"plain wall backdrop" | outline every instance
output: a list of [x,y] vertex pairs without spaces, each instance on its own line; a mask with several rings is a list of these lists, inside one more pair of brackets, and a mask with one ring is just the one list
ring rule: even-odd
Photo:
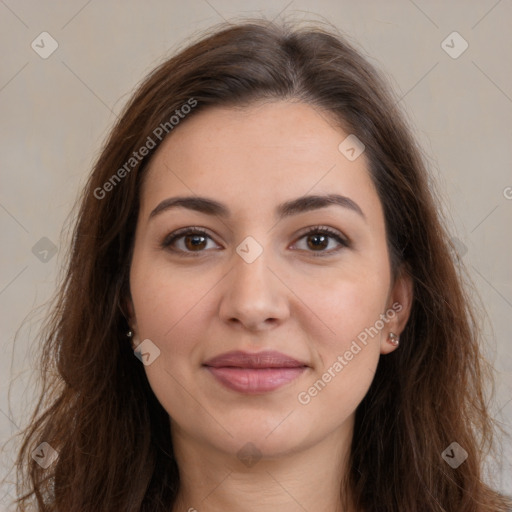
[[[38,362],[33,356],[36,330],[43,313],[38,313],[14,336],[29,313],[52,296],[68,240],[60,237],[64,225],[109,130],[136,85],[154,67],[189,41],[197,32],[222,21],[251,16],[273,18],[329,20],[389,79],[414,130],[440,191],[456,246],[488,313],[484,351],[496,369],[496,396],[491,409],[507,431],[512,433],[512,352],[510,320],[512,316],[512,53],[512,3],[500,0],[464,1],[410,0],[343,2],[336,0],[256,0],[122,1],[76,0],[65,2],[0,0],[0,146],[0,227],[2,238],[0,281],[1,346],[0,371],[0,443],[16,433],[25,422],[37,386],[34,377]],[[489,462],[488,479],[495,488],[512,495],[512,440],[504,438],[502,460]],[[5,510],[15,491],[9,483],[0,488],[0,510]],[[1,474],[6,474],[13,457],[12,450],[2,453]]]

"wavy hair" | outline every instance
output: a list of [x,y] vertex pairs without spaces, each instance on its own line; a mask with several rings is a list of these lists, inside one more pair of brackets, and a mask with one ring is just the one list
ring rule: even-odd
[[[183,121],[212,106],[245,106],[259,100],[300,100],[334,117],[345,132],[354,134],[365,144],[369,170],[383,207],[393,274],[405,270],[413,278],[414,296],[410,318],[401,336],[401,349],[381,358],[369,391],[357,408],[347,479],[340,487],[340,494],[349,493],[357,510],[388,512],[504,512],[512,503],[483,481],[484,462],[494,445],[496,422],[490,416],[485,384],[493,382],[492,367],[482,355],[480,321],[448,234],[422,153],[387,81],[343,35],[322,25],[303,26],[252,19],[214,27],[161,64],[141,83],[112,130],[82,192],[65,270],[52,308],[41,334],[41,395],[28,427],[24,428],[16,463],[18,478],[17,510],[24,511],[31,500],[44,512],[94,512],[100,511],[167,512],[175,502],[180,482],[171,442],[169,416],[153,394],[143,368],[126,339],[127,315],[123,305],[130,292],[128,279],[141,184],[147,164],[162,141],[154,133],[158,127],[171,134],[171,117],[187,103],[197,102]],[[45,470],[32,459],[31,452],[43,441],[59,452],[58,458]],[[454,470],[440,456],[454,440],[468,452],[468,459]],[[148,136],[156,143],[142,157],[130,160],[141,147],[148,146]]]

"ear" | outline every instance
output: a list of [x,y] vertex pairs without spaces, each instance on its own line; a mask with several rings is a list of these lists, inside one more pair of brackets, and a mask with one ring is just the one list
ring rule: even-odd
[[133,302],[129,295],[123,299],[122,304],[122,310],[124,315],[127,320],[129,327],[133,334],[131,338],[131,343],[133,348],[135,348],[134,342],[136,338],[137,328],[137,324],[136,319]]
[[381,342],[381,354],[387,354],[397,349],[387,341],[390,332],[400,336],[404,329],[410,316],[414,294],[414,288],[412,279],[409,273],[403,267],[399,273],[393,284],[388,301],[387,309],[385,314],[389,319],[383,332],[383,336]]

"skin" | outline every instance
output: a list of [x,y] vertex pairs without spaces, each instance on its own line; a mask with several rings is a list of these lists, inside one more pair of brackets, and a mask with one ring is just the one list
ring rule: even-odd
[[[389,332],[401,334],[409,316],[412,293],[411,279],[404,275],[392,282],[383,211],[368,171],[365,153],[351,163],[337,148],[347,134],[316,109],[299,101],[274,101],[237,109],[214,107],[192,116],[177,127],[156,152],[143,183],[130,276],[130,325],[135,333],[134,346],[148,338],[160,349],[160,356],[144,368],[153,391],[171,418],[171,433],[182,482],[175,511],[325,511],[341,510],[339,489],[353,433],[355,410],[369,389],[380,358],[396,349],[387,340]],[[277,390],[257,395],[242,394],[224,387],[202,365],[207,359],[233,349],[254,352],[271,349],[285,353],[310,365],[302,375]],[[300,404],[297,394],[308,390],[365,329],[374,324],[396,301],[403,307],[346,365],[308,404]],[[277,220],[273,214],[278,204],[304,195],[337,193],[357,202],[365,217],[348,208],[333,205]],[[164,199],[179,196],[205,196],[223,203],[233,214],[225,219],[181,207],[169,209],[149,219],[151,211]],[[172,232],[188,226],[202,228],[209,233],[198,249],[184,238],[174,241],[175,251],[160,244]],[[305,227],[328,226],[350,240],[350,247],[343,247],[332,237],[317,249],[314,235],[304,236]],[[235,250],[248,235],[261,245],[263,253],[249,264]],[[255,446],[262,458],[249,468],[236,454],[248,441]]]

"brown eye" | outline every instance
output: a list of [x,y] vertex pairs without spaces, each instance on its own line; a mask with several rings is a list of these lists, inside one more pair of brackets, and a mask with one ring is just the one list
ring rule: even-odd
[[185,247],[193,252],[197,249],[203,249],[206,245],[206,237],[202,235],[196,235],[187,235],[183,237]]
[[[313,256],[328,256],[338,252],[340,250],[345,247],[350,247],[349,241],[340,233],[327,227],[317,226],[311,228],[299,238],[299,242],[306,238],[306,248],[304,249],[300,247],[298,248],[310,253],[318,253]],[[328,250],[330,243],[332,247]]]
[[174,252],[184,254],[184,255],[192,253],[200,254],[208,248],[208,241],[213,241],[207,233],[201,229],[195,228],[184,228],[168,235],[161,244],[162,248],[168,249]]
[[328,246],[329,242],[329,237],[322,234],[315,234],[313,235],[308,235],[307,239],[308,241],[308,247],[309,247],[314,250],[320,249],[324,249]]

